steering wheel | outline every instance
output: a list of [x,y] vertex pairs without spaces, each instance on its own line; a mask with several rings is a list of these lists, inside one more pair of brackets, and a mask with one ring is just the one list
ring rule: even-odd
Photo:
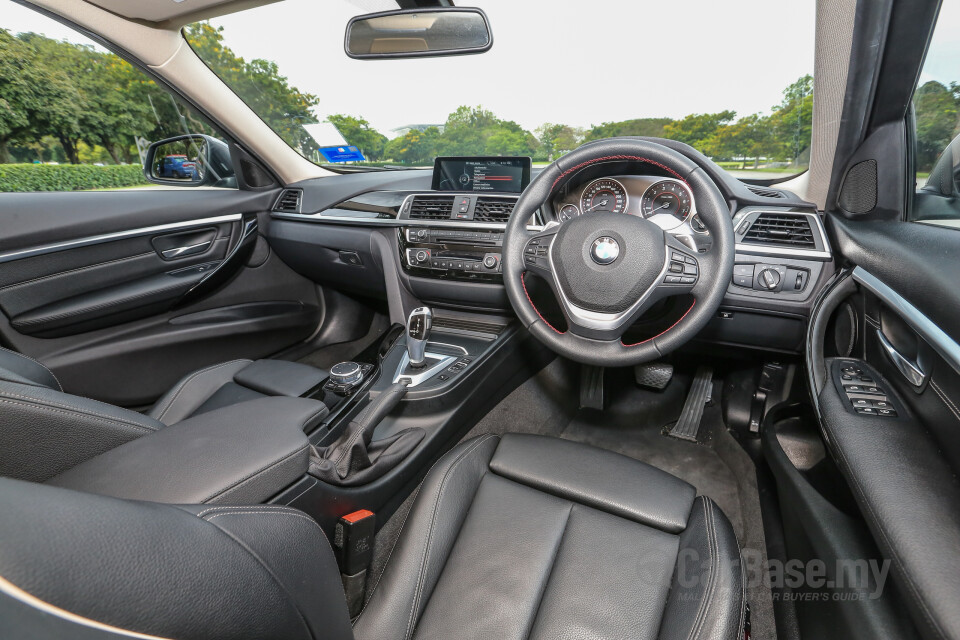
[[[715,183],[696,163],[678,152],[649,140],[614,138],[584,145],[545,168],[523,192],[505,229],[502,260],[504,283],[513,309],[530,332],[555,352],[576,361],[597,366],[629,366],[654,360],[682,345],[699,332],[716,313],[732,276],[734,257],[734,234],[728,208]],[[531,217],[575,173],[586,167],[608,161],[633,161],[658,167],[690,186],[700,218],[712,235],[713,245],[704,254],[694,251],[654,223],[639,216],[608,212],[583,214],[560,225],[549,224],[538,232],[526,228]],[[663,298],[690,293],[694,302],[678,321],[658,335],[634,344],[624,344],[623,333],[648,309]],[[548,281],[568,323],[567,331],[558,331],[541,314],[528,294],[526,279],[532,273]]]

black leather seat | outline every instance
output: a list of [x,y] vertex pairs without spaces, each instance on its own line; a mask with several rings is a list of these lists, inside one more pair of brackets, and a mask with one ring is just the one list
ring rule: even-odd
[[0,348],[0,452],[0,475],[34,481],[44,481],[63,471],[115,447],[191,417],[245,401],[266,397],[301,396],[321,383],[327,376],[326,372],[300,363],[274,360],[236,360],[209,367],[185,376],[146,414],[66,393],[53,373],[40,363],[20,354]]
[[440,460],[426,477],[384,573],[367,606],[351,629],[337,568],[320,528],[305,514],[282,506],[180,507],[127,501],[0,479],[0,541],[0,616],[8,638],[104,638],[132,632],[179,639],[325,638],[333,640],[435,638],[593,638],[730,639],[741,637],[745,607],[739,550],[731,526],[717,507],[681,480],[637,461],[579,444],[537,436],[483,436],[461,444]]

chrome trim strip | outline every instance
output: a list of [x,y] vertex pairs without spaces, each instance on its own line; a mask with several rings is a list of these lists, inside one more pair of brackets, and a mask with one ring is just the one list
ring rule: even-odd
[[427,381],[457,360],[456,356],[426,352],[424,356],[439,359],[437,363],[432,366],[413,374],[402,375],[410,361],[408,352],[405,349],[393,379],[394,384],[403,378],[409,380],[408,388],[413,388]]
[[929,376],[916,364],[911,361],[900,353],[883,333],[881,329],[876,329],[876,335],[881,345],[886,352],[889,358],[905,378],[914,386],[918,388],[923,386]]
[[758,245],[737,243],[735,246],[735,253],[770,256],[797,257],[815,259],[821,261],[828,261],[833,258],[831,252],[813,250],[797,249],[782,247],[773,247]]
[[212,240],[202,242],[191,245],[168,249],[161,252],[164,258],[174,258],[185,254],[189,252],[200,253],[212,244]]
[[853,271],[854,280],[876,295],[901,316],[956,372],[960,374],[960,345],[915,307],[887,285],[858,265]]
[[[439,228],[446,226],[457,229],[464,228],[503,231],[507,226],[503,223],[488,223],[454,220],[439,220],[435,221],[400,219],[370,218],[339,216],[324,216],[319,213],[309,214],[297,214],[277,212],[271,212],[272,218],[311,223],[327,223],[400,228],[411,226]],[[527,228],[532,231],[540,231],[544,227],[536,225],[528,225]]]
[[0,254],[0,263],[71,249],[94,245],[134,237],[226,222],[233,222],[242,220],[242,215],[238,213],[190,221],[173,223],[81,238],[79,239],[37,246],[32,248],[8,252]]

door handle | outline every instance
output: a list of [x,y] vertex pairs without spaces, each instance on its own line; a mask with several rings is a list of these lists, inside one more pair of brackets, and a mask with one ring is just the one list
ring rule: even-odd
[[878,339],[884,350],[892,362],[910,383],[916,387],[921,387],[926,381],[929,376],[919,365],[901,354],[879,328],[876,332]]
[[211,245],[212,240],[206,241],[190,245],[162,250],[161,255],[166,259],[171,259],[193,255],[202,253]]

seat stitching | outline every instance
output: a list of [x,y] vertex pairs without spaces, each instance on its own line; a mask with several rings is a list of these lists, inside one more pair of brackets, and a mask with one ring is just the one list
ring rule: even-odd
[[18,352],[2,347],[0,347],[0,350],[19,356],[31,361],[40,366],[48,372],[54,379],[62,393],[63,389],[62,385],[59,381],[54,373],[45,365],[39,361],[33,358],[22,353]]
[[[307,633],[313,636],[312,630],[303,611],[286,585],[276,574],[272,566],[265,561],[248,545],[246,541],[238,537],[232,532],[214,525],[220,533],[225,535],[252,557],[282,592],[286,593],[289,599],[289,603],[300,617],[303,626]],[[319,528],[318,524],[311,518],[305,514],[274,510],[259,509],[242,512],[222,513],[204,520],[212,524],[212,520],[221,515],[239,515],[262,514],[270,515],[277,514],[301,517],[312,522]]]
[[[250,509],[250,506],[242,505],[223,505],[208,508],[196,514],[196,517],[203,517],[204,515],[218,511]],[[272,509],[281,510],[285,509],[294,512],[300,513],[300,510],[282,505],[261,505],[265,507],[269,506]]]
[[708,579],[708,587],[705,593],[704,606],[704,614],[698,625],[697,636],[700,636],[706,623],[707,615],[711,606],[719,579],[720,557],[716,526],[715,508],[714,504],[711,500],[707,505],[707,511],[709,515],[708,524],[708,539],[710,542],[710,548],[711,570]]
[[276,466],[283,463],[308,449],[309,445],[304,445],[303,447],[271,463],[252,473],[230,486],[200,501],[205,503],[216,498],[222,497],[231,492],[239,488],[244,484]]
[[68,416],[75,416],[80,415],[92,421],[107,424],[113,424],[136,428],[145,433],[154,433],[157,431],[146,426],[124,421],[106,416],[101,416],[98,414],[89,414],[77,411],[66,411],[59,409],[50,407],[40,403],[33,404],[0,398],[0,403],[11,404]]
[[245,361],[253,362],[245,359],[237,359],[227,362],[221,363],[202,369],[191,374],[177,385],[176,391],[173,395],[166,403],[166,405],[159,415],[157,419],[161,421],[187,384],[200,375],[207,372],[232,364]]
[[531,619],[530,627],[526,630],[525,637],[529,637],[532,630],[536,623],[541,608],[543,603],[543,599],[553,574],[556,568],[557,560],[567,531],[569,526],[569,521],[572,515],[572,510],[577,503],[571,501],[565,521],[555,550],[552,556],[549,570],[538,600],[537,607]]
[[94,416],[115,422],[128,424],[155,431],[156,429],[119,417],[111,416],[78,406],[72,406],[55,402],[50,400],[37,398],[19,394],[4,390],[0,390],[0,395],[27,401],[42,406],[56,407],[74,413]]
[[712,534],[712,511],[707,499],[703,499],[703,504],[709,560],[709,566],[707,582],[707,587],[704,593],[704,597],[701,601],[695,618],[694,623],[688,636],[688,640],[698,637],[701,630],[705,619],[709,601],[712,596],[712,591],[714,575],[714,540]]
[[958,420],[960,420],[960,414],[956,406],[935,382],[931,377],[930,385],[939,397]]
[[422,594],[424,571],[429,555],[437,514],[443,493],[447,487],[446,482],[454,468],[480,445],[492,437],[496,437],[491,434],[477,442],[457,458],[446,471],[440,483],[437,498],[434,503],[428,534],[420,567],[417,578],[417,588],[415,592],[415,598],[410,613],[404,638],[407,640],[411,637],[414,617]]

